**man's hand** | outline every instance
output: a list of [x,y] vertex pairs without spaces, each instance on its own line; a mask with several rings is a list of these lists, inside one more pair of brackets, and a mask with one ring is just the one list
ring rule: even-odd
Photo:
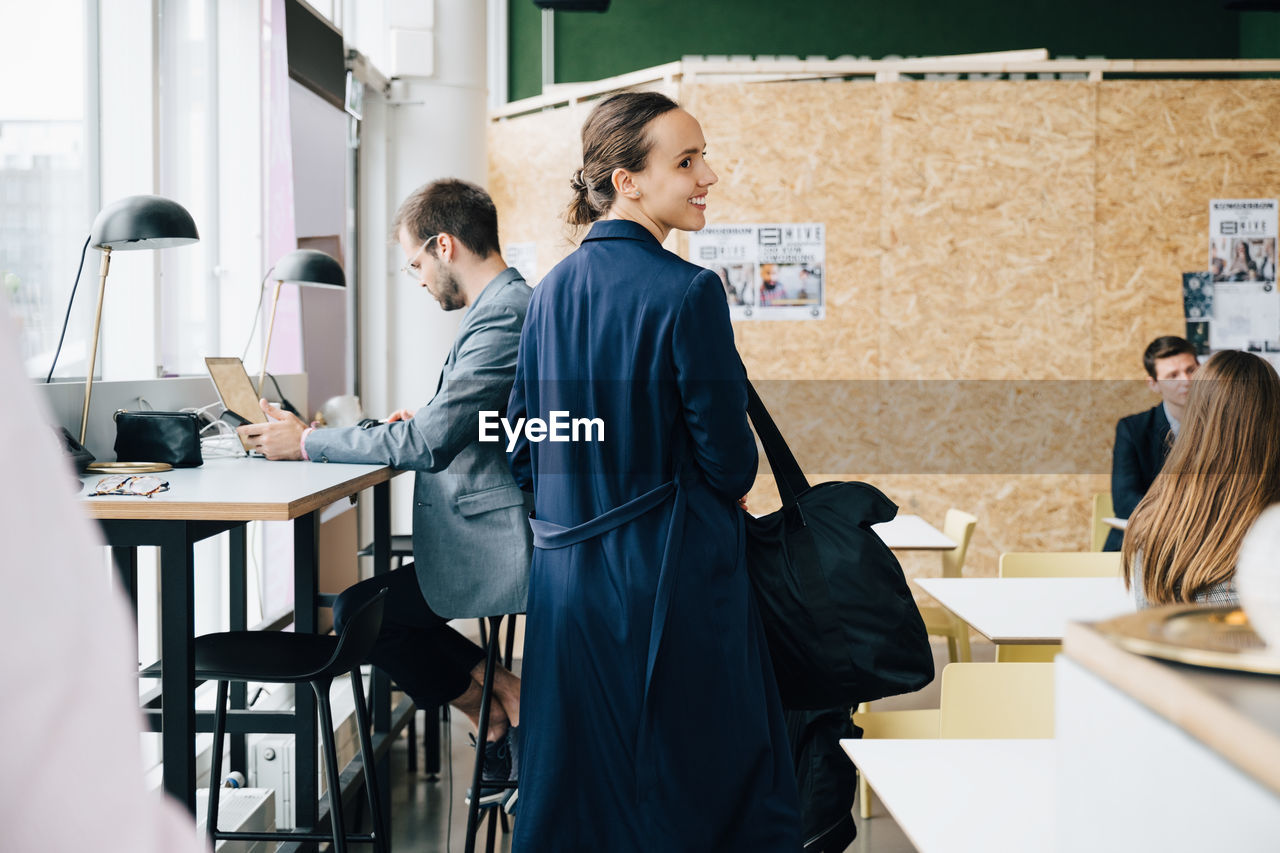
[[270,460],[301,460],[301,436],[308,426],[295,415],[286,412],[264,399],[260,399],[260,406],[270,420],[264,424],[250,424],[238,427],[237,432],[248,444],[251,449],[262,453]]
[[401,409],[392,413],[386,418],[386,422],[388,423],[400,421],[407,421],[412,419],[414,415],[414,411],[407,409]]

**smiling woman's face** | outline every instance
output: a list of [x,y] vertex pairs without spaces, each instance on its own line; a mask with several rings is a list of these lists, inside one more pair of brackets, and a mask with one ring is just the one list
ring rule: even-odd
[[705,141],[700,125],[690,114],[679,108],[663,113],[645,128],[653,143],[643,170],[632,174],[632,179],[640,195],[634,206],[647,222],[642,221],[661,241],[673,229],[696,231],[705,228],[707,189],[719,179],[704,158]]

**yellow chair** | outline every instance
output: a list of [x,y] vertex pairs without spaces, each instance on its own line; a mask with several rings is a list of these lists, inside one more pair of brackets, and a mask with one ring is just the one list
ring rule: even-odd
[[[927,739],[938,738],[940,709],[931,709],[884,711],[868,711],[864,702],[853,716],[853,722],[863,729],[863,738],[888,739]],[[858,773],[858,796],[860,817],[865,820],[871,818],[871,789],[863,775]]]
[[[937,736],[937,709],[871,712],[869,703],[862,703],[854,717],[855,723],[864,729],[864,737],[883,738],[917,738]],[[938,604],[920,604],[919,609],[928,634],[947,637],[950,661],[971,661],[968,625]],[[951,507],[945,515],[943,533],[957,544],[954,549],[942,552],[942,577],[960,577],[977,521],[973,515]],[[859,792],[860,814],[865,819],[870,817],[870,788],[859,774]]]
[[942,677],[938,735],[943,738],[1050,738],[1054,736],[1054,665],[1050,663],[956,663],[944,668]]
[[[919,608],[928,634],[947,637],[950,662],[971,660],[969,640],[969,626],[938,604],[921,604]],[[951,507],[946,513],[943,531],[946,536],[958,544],[954,549],[942,552],[942,577],[960,577],[969,545],[978,520],[970,514]]]
[[1009,552],[1001,555],[999,566],[999,577],[1006,578],[1087,577],[1121,577],[1121,556],[1119,552]]
[[[1119,577],[1121,573],[1121,561],[1119,552],[1011,552],[1002,554],[999,565],[999,574],[1001,578],[1037,577]],[[1061,644],[1037,645],[1004,645],[996,646],[996,662],[1051,662],[1061,650]]]
[[[940,709],[884,711],[867,711],[864,703],[853,716],[854,723],[863,729],[863,738],[892,739],[963,738],[1030,738],[1053,737],[1054,672],[1052,663],[1001,664],[985,663],[952,663],[943,669]],[[870,819],[872,790],[860,773],[858,783],[859,814],[862,819]]]
[[996,663],[1052,663],[1056,657],[1062,650],[1062,644],[998,644],[996,648],[995,659]]
[[1091,543],[1090,550],[1094,552],[1099,552],[1103,550],[1107,538],[1112,528],[1103,522],[1103,518],[1114,517],[1114,511],[1111,493],[1094,494],[1092,501]]

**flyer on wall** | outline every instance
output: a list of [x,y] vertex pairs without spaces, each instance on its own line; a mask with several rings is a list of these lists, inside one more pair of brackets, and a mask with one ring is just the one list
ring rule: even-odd
[[1210,201],[1209,272],[1213,283],[1212,318],[1208,331],[1210,350],[1238,349],[1264,353],[1280,352],[1280,294],[1276,288],[1276,260],[1279,204],[1276,199],[1216,199]]
[[689,254],[692,262],[717,272],[724,288],[733,320],[822,320],[825,316],[825,225],[821,223],[770,223],[762,224],[714,225],[689,235]]

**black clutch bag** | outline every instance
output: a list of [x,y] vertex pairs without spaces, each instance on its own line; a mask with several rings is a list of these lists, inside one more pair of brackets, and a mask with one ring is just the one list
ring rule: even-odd
[[167,463],[175,467],[196,467],[202,465],[198,415],[192,412],[150,411],[131,411],[118,410],[114,416],[117,432],[114,448],[118,460],[134,462],[156,462]]

